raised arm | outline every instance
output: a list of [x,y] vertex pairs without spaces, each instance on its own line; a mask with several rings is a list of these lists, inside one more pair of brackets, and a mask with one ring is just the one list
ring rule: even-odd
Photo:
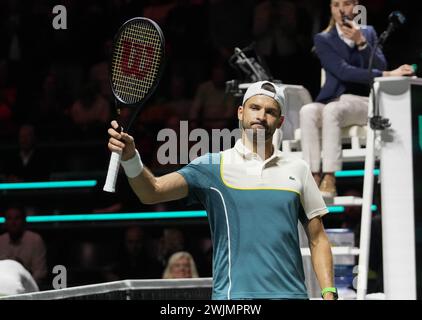
[[136,150],[133,137],[124,132],[120,133],[116,131],[118,124],[115,120],[111,122],[112,127],[108,131],[110,137],[108,145],[110,151],[122,152],[122,163],[128,178],[129,183],[132,189],[141,201],[146,204],[151,204],[175,200],[183,198],[188,195],[188,185],[183,176],[175,172],[159,177],[155,177],[152,172],[143,165]]

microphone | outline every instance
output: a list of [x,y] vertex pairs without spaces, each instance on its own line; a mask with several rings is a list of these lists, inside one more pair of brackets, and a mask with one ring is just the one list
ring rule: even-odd
[[388,16],[389,24],[387,30],[382,33],[379,39],[379,44],[382,46],[386,40],[394,30],[402,25],[406,22],[406,19],[404,15],[399,11],[394,11]]
[[372,68],[374,56],[376,51],[378,47],[382,48],[383,44],[392,32],[398,27],[402,25],[406,22],[406,18],[401,12],[397,11],[393,11],[389,16],[389,24],[387,30],[382,33],[377,42],[372,50],[370,58],[368,67],[368,71],[370,76],[370,80],[369,84],[371,89],[372,95],[372,101],[374,110],[373,115],[370,119],[370,127],[374,130],[383,130],[391,126],[389,119],[383,118],[380,114],[379,106],[375,92],[373,84],[374,84],[374,79],[372,75]]
[[374,108],[374,113],[369,122],[370,125],[373,130],[383,130],[391,126],[389,119],[384,118],[381,116],[377,99],[375,95],[374,84],[374,78],[372,74],[372,65],[374,61],[374,56],[376,51],[379,46],[381,49],[385,41],[396,28],[402,25],[406,22],[405,16],[399,11],[392,11],[388,17],[389,22],[387,30],[382,33],[377,42],[372,50],[370,59],[369,60],[368,70],[369,74],[369,86],[372,92],[372,104]]

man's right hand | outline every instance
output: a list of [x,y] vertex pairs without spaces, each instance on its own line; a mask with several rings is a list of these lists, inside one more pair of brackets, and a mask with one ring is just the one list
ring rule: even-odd
[[116,131],[119,127],[117,121],[113,120],[111,123],[111,128],[107,129],[110,136],[108,144],[108,147],[110,151],[120,152],[122,155],[122,161],[126,161],[134,157],[136,153],[135,152],[136,148],[135,147],[134,138],[123,131],[121,132]]
[[405,64],[396,69],[391,71],[384,71],[383,74],[384,77],[393,76],[410,76],[414,75],[414,71],[412,66],[407,64]]

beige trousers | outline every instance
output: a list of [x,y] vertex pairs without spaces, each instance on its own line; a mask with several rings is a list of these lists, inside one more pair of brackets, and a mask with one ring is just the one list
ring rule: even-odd
[[347,94],[343,94],[336,100],[325,105],[321,103],[311,103],[303,106],[300,111],[301,146],[304,160],[309,164],[312,172],[316,173],[320,172],[321,160],[321,144],[322,146],[322,172],[334,172],[342,169],[342,160],[341,129],[348,126],[355,125],[365,125],[368,121],[368,97]]

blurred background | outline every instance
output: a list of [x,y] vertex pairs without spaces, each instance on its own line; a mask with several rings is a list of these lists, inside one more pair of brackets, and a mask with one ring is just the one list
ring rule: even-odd
[[[59,2],[67,8],[67,30],[55,30],[52,26],[54,1],[29,1],[5,0],[0,2],[0,178],[1,184],[14,182],[95,181],[93,185],[70,188],[43,188],[12,190],[5,187],[0,190],[0,212],[4,213],[12,207],[17,207],[29,217],[76,214],[153,212],[157,213],[182,210],[202,210],[202,207],[189,207],[182,201],[156,205],[142,205],[131,191],[123,174],[119,178],[116,194],[105,194],[102,189],[109,158],[107,128],[116,115],[108,77],[108,59],[113,37],[123,22],[135,16],[150,17],[162,27],[166,41],[166,66],[159,86],[140,114],[132,131],[144,162],[155,174],[160,175],[177,169],[178,165],[164,166],[157,162],[156,153],[160,145],[157,141],[157,133],[163,128],[174,128],[177,132],[180,120],[189,120],[190,128],[236,128],[235,116],[239,100],[225,91],[225,82],[240,77],[228,62],[236,47],[243,48],[252,44],[274,78],[284,83],[304,86],[314,99],[319,92],[321,67],[318,58],[312,53],[313,36],[328,26],[330,0],[137,0],[69,0]],[[40,289],[51,289],[53,265],[65,265],[68,271],[68,286],[126,279],[161,278],[171,254],[180,251],[189,251],[195,261],[199,277],[210,277],[212,249],[206,217],[170,219],[121,219],[117,216],[114,220],[104,221],[50,221],[30,222],[22,226],[40,235],[45,246],[46,271],[39,281]],[[394,33],[383,48],[391,71],[404,63],[422,65],[422,23],[418,1],[373,0],[359,2],[367,8],[369,25],[373,25],[379,34],[387,28],[389,12],[400,9],[408,19],[401,31]],[[328,215],[325,219],[326,227],[359,230],[359,209]],[[363,179],[358,177],[338,185],[343,194],[359,195]],[[380,258],[373,253],[374,284],[369,290],[379,291]],[[378,192],[374,202],[379,205]]]

